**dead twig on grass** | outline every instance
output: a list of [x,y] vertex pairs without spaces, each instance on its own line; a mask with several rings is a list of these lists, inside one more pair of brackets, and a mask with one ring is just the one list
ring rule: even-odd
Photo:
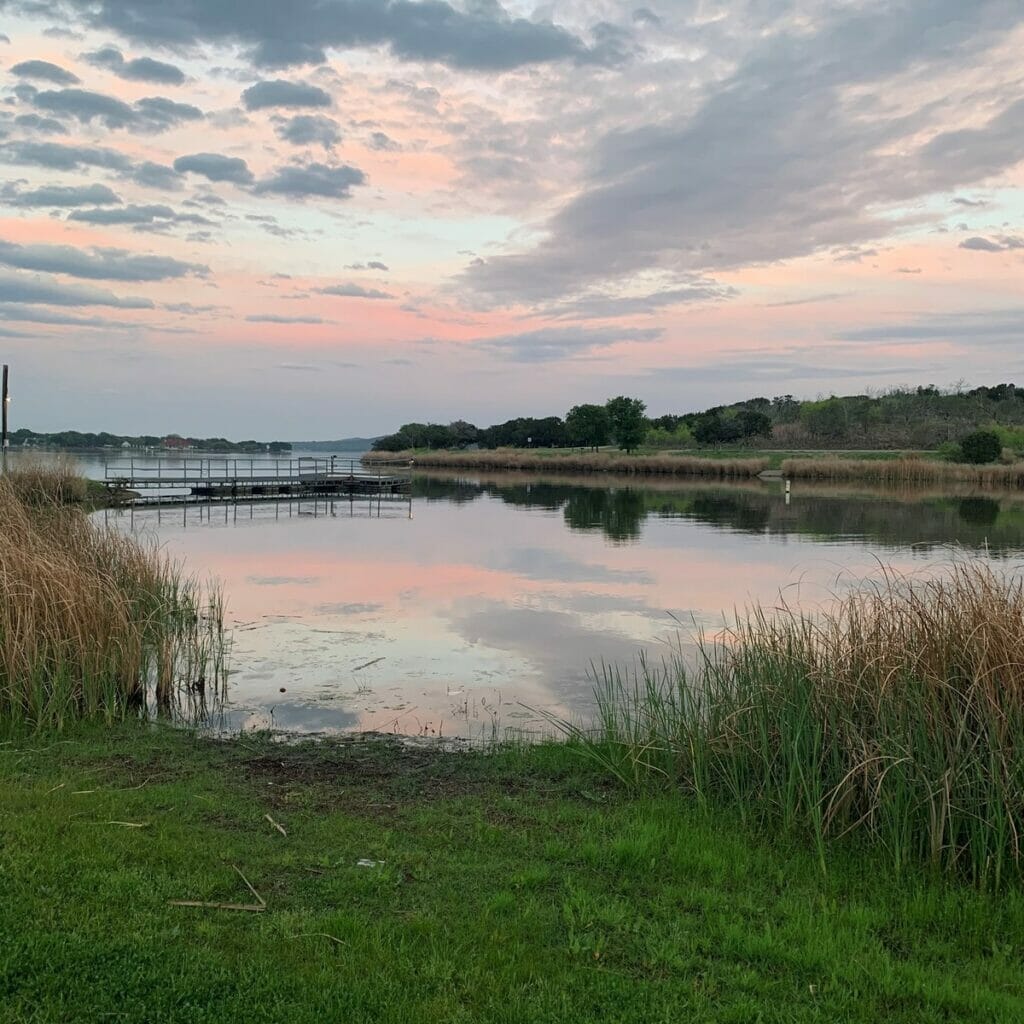
[[292,937],[322,937],[330,940],[339,945],[347,945],[347,942],[327,933],[318,933],[293,933]]
[[265,907],[266,903],[262,897],[255,889],[246,877],[238,867],[234,865],[232,865],[234,869],[238,874],[246,886],[260,904]]
[[269,813],[263,815],[267,821],[280,832],[282,836],[287,837],[287,832],[283,826],[275,820],[272,817]]
[[267,909],[265,905],[241,904],[221,902],[214,902],[187,900],[169,900],[167,905],[176,906],[251,912],[263,912]]
[[168,905],[175,906],[248,912],[256,913],[263,912],[267,909],[266,902],[236,865],[231,865],[258,902],[254,904],[248,904],[214,901],[182,900],[168,900]]

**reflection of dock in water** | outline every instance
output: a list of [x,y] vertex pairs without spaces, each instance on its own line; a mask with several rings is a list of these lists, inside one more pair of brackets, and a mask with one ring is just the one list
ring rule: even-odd
[[412,493],[401,494],[383,494],[331,496],[308,498],[271,497],[215,501],[196,499],[185,500],[181,498],[161,501],[132,502],[106,509],[104,514],[107,521],[127,519],[131,524],[164,523],[182,525],[227,525],[276,520],[307,518],[320,519],[412,518]]
[[411,495],[411,475],[394,469],[367,471],[354,461],[333,458],[263,459],[222,457],[143,460],[130,459],[107,464],[103,483],[112,501],[133,507],[266,501],[277,502],[311,498],[358,499],[398,499],[409,502]]

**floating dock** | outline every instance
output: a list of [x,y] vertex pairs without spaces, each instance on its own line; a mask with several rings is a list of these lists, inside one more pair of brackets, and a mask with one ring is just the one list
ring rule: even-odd
[[112,501],[124,504],[144,505],[163,504],[190,504],[264,500],[281,500],[323,497],[347,498],[362,497],[407,497],[411,495],[411,473],[398,471],[393,466],[369,472],[354,460],[308,457],[294,459],[201,457],[182,458],[128,459],[107,463],[103,482]]

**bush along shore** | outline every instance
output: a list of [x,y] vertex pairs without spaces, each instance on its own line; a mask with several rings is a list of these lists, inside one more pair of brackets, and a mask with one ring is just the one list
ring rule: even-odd
[[758,476],[770,466],[768,458],[731,458],[719,459],[665,455],[634,455],[594,452],[537,453],[513,449],[468,451],[435,451],[371,452],[362,457],[366,465],[382,465],[399,462],[429,468],[500,470],[542,470],[548,472],[583,473],[615,473],[624,475],[706,477],[720,479],[747,479]]
[[221,600],[217,589],[205,590],[151,544],[92,521],[79,504],[88,498],[88,485],[64,463],[32,464],[0,476],[0,724],[59,728],[75,719],[99,717],[106,720],[152,713],[204,714],[208,700],[216,700],[223,686],[225,648]]

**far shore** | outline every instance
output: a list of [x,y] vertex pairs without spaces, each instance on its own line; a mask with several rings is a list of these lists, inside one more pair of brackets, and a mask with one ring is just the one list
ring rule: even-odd
[[931,485],[952,484],[1011,490],[1024,488],[1024,461],[978,465],[943,461],[937,452],[896,450],[784,451],[779,452],[705,449],[681,452],[645,451],[627,453],[614,449],[591,451],[580,449],[524,449],[501,448],[492,450],[408,450],[400,452],[370,452],[362,457],[365,465],[411,464],[417,468],[466,469],[489,471],[539,471],[562,474],[616,474],[624,476],[667,476],[730,479],[779,478],[838,482],[849,481],[889,485]]

